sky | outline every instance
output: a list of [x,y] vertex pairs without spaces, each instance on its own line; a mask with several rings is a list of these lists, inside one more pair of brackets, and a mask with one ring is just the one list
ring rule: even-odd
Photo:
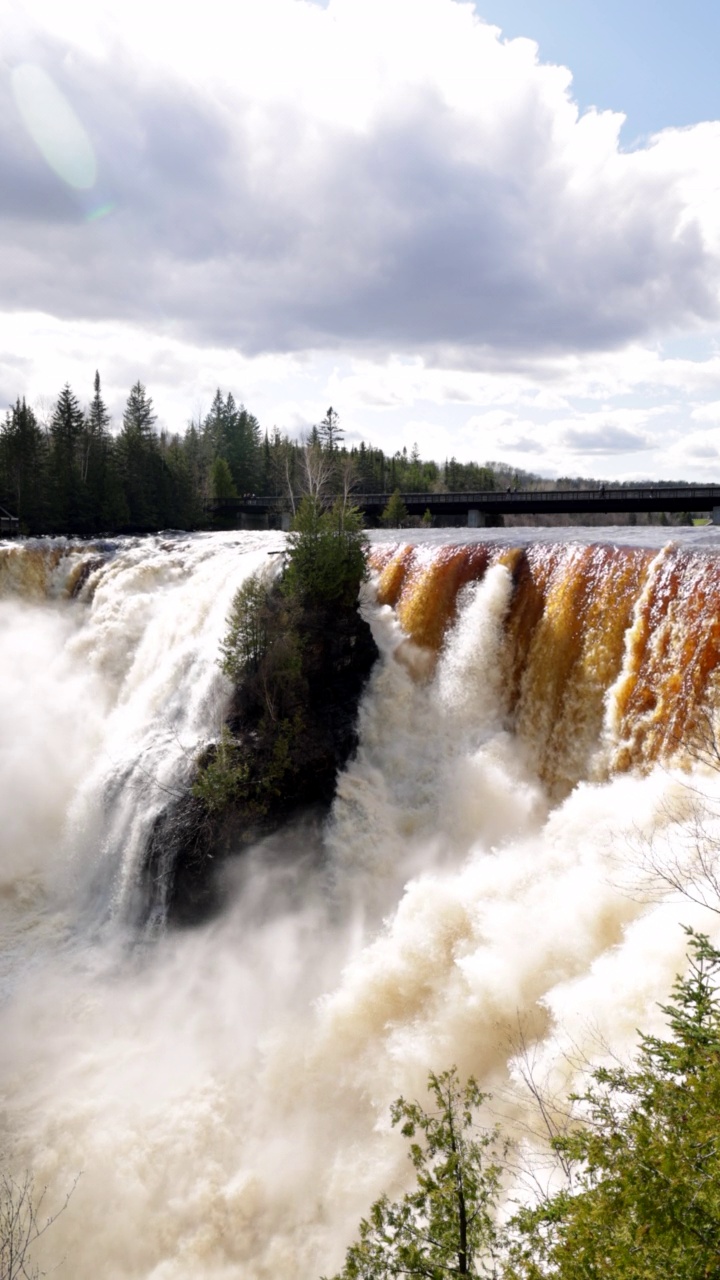
[[417,444],[423,458],[500,461],[549,477],[720,480],[720,11],[706,2],[550,0],[321,0],[213,0],[172,8],[151,0],[0,0],[0,410],[24,395],[45,419],[65,381],[87,403],[97,368],[117,430],[129,389],[139,379],[152,397],[161,426],[178,432],[208,411],[216,388],[231,392],[267,427],[298,435],[335,407],[349,445],[363,439],[390,452]]

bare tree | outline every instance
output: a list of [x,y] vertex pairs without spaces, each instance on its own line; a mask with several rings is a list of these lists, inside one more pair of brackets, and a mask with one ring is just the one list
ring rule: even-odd
[[[702,784],[701,776],[696,775],[695,779],[679,780],[676,793],[664,802],[662,808],[663,822],[650,834],[638,831],[632,841],[631,871],[629,875],[627,856],[622,859],[623,870],[620,887],[632,897],[642,901],[653,901],[664,898],[669,891],[680,894],[694,903],[720,914],[720,801],[709,794]],[[677,744],[685,756],[709,772],[720,773],[720,744],[710,713],[700,710],[695,716],[694,735],[690,742],[678,740]]]
[[28,1172],[18,1178],[5,1171],[0,1171],[0,1280],[36,1280],[44,1274],[32,1260],[33,1247],[65,1210],[77,1183],[77,1177],[61,1206],[55,1213],[45,1217],[43,1209],[47,1187],[37,1195],[33,1175]]
[[318,443],[306,439],[302,443],[300,458],[300,483],[302,493],[322,501],[328,494],[334,475],[334,462],[332,456]]

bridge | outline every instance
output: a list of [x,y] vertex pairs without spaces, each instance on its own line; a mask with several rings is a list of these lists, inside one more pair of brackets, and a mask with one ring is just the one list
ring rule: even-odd
[[[529,489],[451,493],[405,493],[400,495],[409,515],[422,517],[428,510],[436,523],[442,525],[443,517],[465,518],[468,527],[482,527],[504,515],[571,514],[609,515],[629,512],[708,513],[713,523],[720,524],[720,485],[703,485],[603,487],[585,490]],[[209,511],[220,515],[260,516],[287,511],[287,498],[247,495],[210,506]],[[391,495],[351,493],[350,499],[364,514],[369,523],[378,524]]]
[[12,515],[3,507],[0,507],[0,535],[8,535],[13,536],[17,534],[19,529],[19,518]]

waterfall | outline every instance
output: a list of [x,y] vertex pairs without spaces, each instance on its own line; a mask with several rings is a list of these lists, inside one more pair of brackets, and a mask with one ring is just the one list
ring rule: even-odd
[[720,840],[720,776],[711,759],[717,722],[718,561],[710,546],[617,545],[610,530],[603,543],[479,533],[469,542],[450,530],[413,541],[386,534],[372,539],[373,575],[362,600],[382,653],[360,708],[360,747],[341,777],[325,836],[325,863],[306,857],[300,828],[292,864],[262,845],[222,869],[226,910],[202,928],[155,934],[133,947],[144,844],[158,812],[186,783],[202,744],[218,734],[229,691],[216,661],[230,599],[249,572],[274,572],[281,534],[174,535],[86,544],[59,541],[0,546],[0,813],[0,1003],[0,1150],[15,1169],[31,1169],[55,1205],[82,1171],[68,1208],[41,1242],[40,1265],[59,1261],[79,1280],[121,1280],[311,1280],[336,1268],[373,1198],[402,1189],[409,1172],[403,1142],[389,1124],[389,1103],[400,1094],[423,1097],[427,1072],[455,1064],[493,1093],[488,1113],[528,1141],[537,1119],[521,1078],[527,1062],[558,1095],[580,1084],[589,1063],[632,1051],[638,1026],[651,1032],[663,1026],[658,1006],[684,962],[684,922],[720,940],[713,893],[697,856]]
[[[141,890],[142,856],[152,822],[191,773],[199,747],[218,734],[229,691],[216,662],[231,597],[244,578],[255,571],[273,572],[271,553],[283,545],[277,535],[259,534],[219,538],[215,535],[138,539],[92,544],[57,541],[5,547],[0,553],[0,655],[4,673],[1,793],[2,813],[14,815],[5,836],[0,875],[30,877],[38,891],[65,876],[71,891],[106,915],[131,919]],[[24,827],[18,835],[12,829],[16,821]]]

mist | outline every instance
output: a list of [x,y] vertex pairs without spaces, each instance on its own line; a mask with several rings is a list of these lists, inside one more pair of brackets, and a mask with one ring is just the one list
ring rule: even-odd
[[[187,777],[198,745],[218,731],[228,692],[216,660],[231,595],[247,574],[267,565],[282,536],[241,534],[120,542],[106,549],[72,601],[58,585],[73,579],[82,550],[66,548],[51,575],[0,600],[3,849],[0,900],[3,933],[0,1107],[3,1151],[14,1169],[30,1169],[56,1205],[81,1173],[68,1207],[42,1241],[41,1267],[59,1262],[78,1280],[124,1280],[312,1280],[338,1266],[373,1198],[403,1189],[411,1172],[403,1141],[390,1126],[389,1105],[400,1094],[424,1099],[427,1073],[455,1064],[493,1094],[486,1115],[532,1146],[538,1118],[522,1078],[524,1045],[540,1078],[560,1093],[578,1085],[592,1062],[631,1052],[638,1033],[663,1025],[658,1006],[685,960],[684,922],[720,938],[716,913],[659,883],[655,871],[668,851],[692,847],[700,806],[703,838],[715,839],[720,778],[697,762],[648,762],[646,769],[582,777],[559,797],[542,774],[533,737],[513,729],[505,669],[512,576],[501,562],[462,590],[438,655],[423,652],[400,626],[396,608],[378,603],[376,576],[362,600],[382,653],[360,708],[360,748],[342,776],[327,829],[298,825],[291,860],[269,840],[222,870],[224,909],[216,919],[192,930],[143,934],[131,913],[148,822]],[[628,676],[622,637],[616,682]],[[539,683],[527,678],[523,697],[538,697]]]

